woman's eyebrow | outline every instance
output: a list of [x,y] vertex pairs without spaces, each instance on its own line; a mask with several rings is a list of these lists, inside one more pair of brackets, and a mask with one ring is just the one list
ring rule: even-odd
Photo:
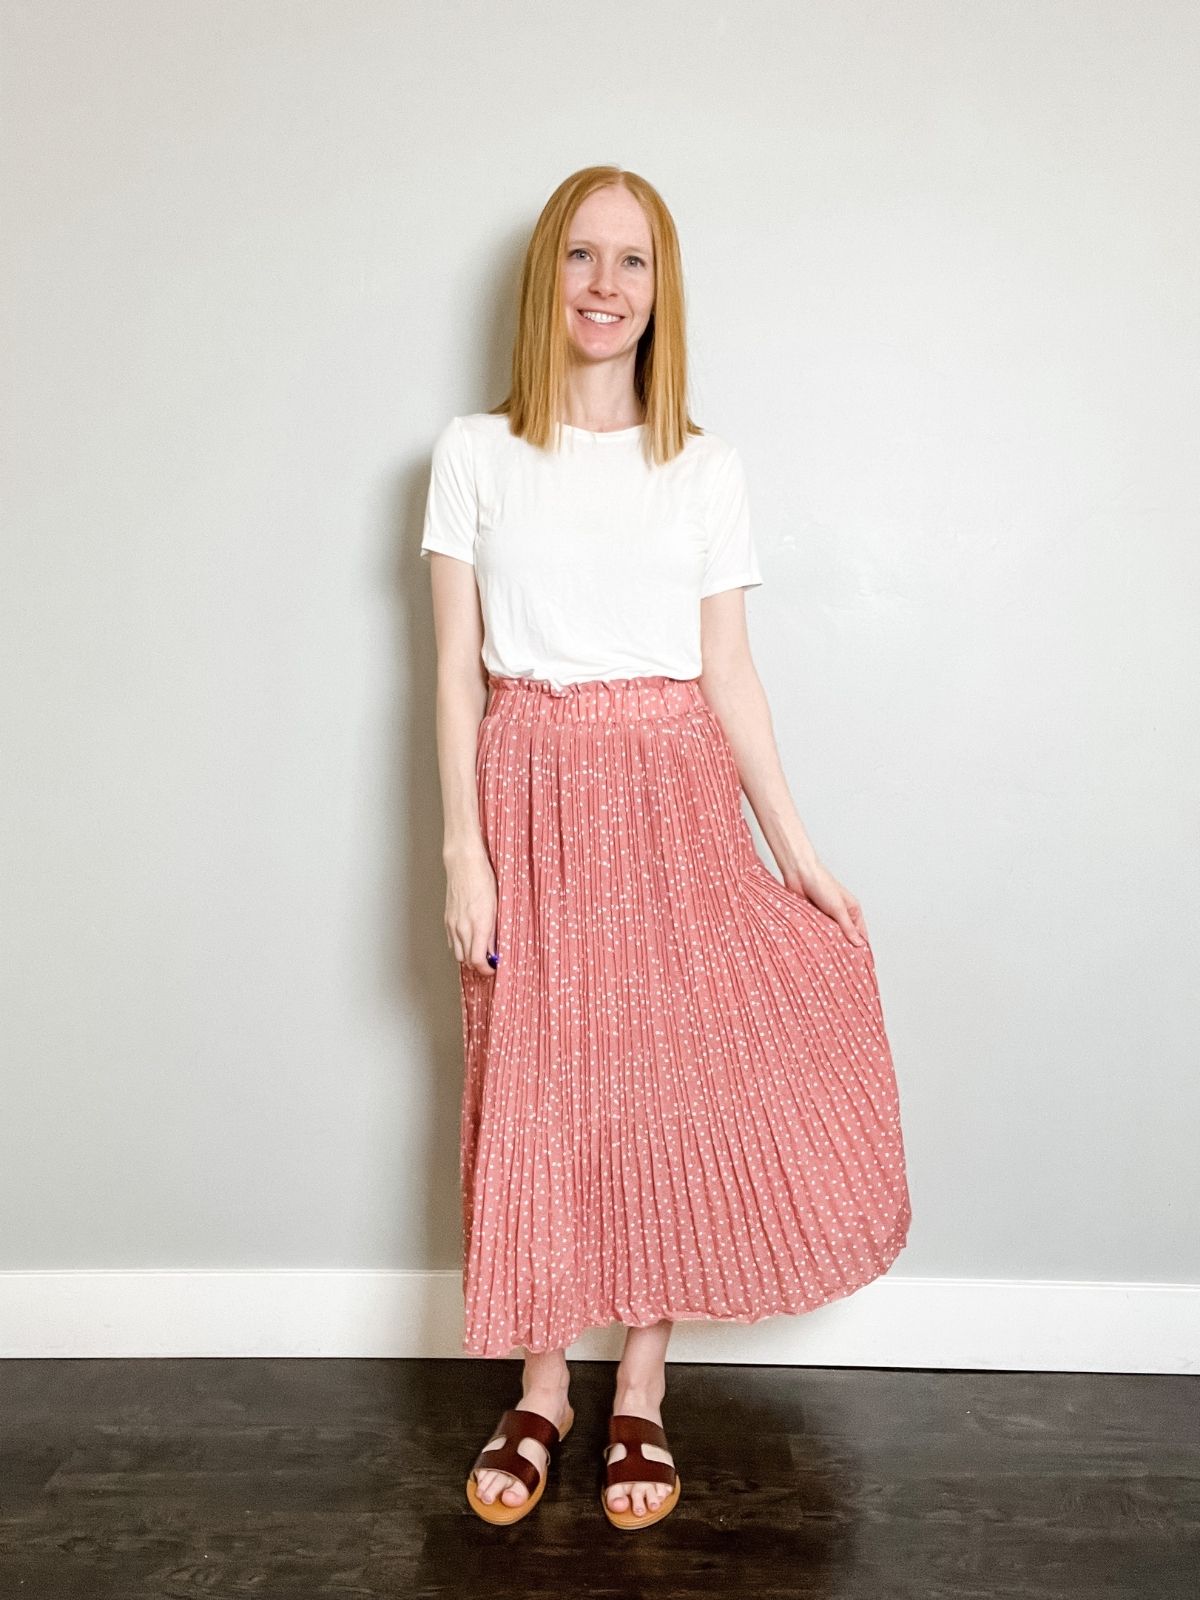
[[[627,244],[620,247],[621,249],[647,255],[651,253],[649,247],[633,244]],[[586,245],[593,249],[597,248],[595,242],[587,239],[572,239],[568,241],[569,246]]]

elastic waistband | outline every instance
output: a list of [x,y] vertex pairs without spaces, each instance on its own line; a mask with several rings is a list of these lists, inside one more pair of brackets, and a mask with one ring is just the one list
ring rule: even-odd
[[487,674],[490,693],[487,714],[531,720],[582,722],[660,719],[681,716],[705,706],[698,678],[682,679],[661,675],[645,675],[622,679],[590,680],[558,686],[548,680]]

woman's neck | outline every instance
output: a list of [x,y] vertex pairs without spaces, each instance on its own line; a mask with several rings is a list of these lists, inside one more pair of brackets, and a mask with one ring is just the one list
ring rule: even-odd
[[592,432],[616,432],[642,425],[645,421],[645,409],[630,385],[614,386],[589,385],[569,385],[562,420],[569,425]]

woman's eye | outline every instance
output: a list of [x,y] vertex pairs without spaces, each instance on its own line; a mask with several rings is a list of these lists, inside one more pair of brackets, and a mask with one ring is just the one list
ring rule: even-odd
[[[589,254],[584,247],[574,247],[568,251],[568,259],[581,255]],[[646,264],[643,258],[635,255],[631,255],[624,258],[628,261],[635,261],[640,267]]]

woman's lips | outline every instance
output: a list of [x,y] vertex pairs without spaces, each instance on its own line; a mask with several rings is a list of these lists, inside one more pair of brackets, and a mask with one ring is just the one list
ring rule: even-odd
[[597,320],[585,314],[585,308],[577,308],[577,313],[585,323],[592,327],[603,328],[615,328],[623,318],[620,314],[607,314],[616,316],[616,320],[611,322]]

